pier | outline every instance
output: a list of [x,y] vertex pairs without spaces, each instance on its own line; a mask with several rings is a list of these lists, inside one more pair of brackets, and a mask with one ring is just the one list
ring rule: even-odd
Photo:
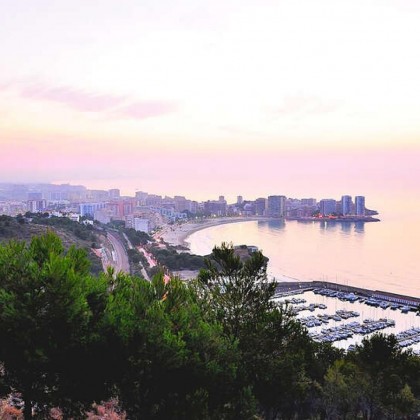
[[[407,296],[379,290],[371,290],[332,282],[320,281],[312,281],[308,282],[277,282],[276,297],[280,297],[290,295],[302,293],[306,291],[313,291],[319,289],[325,289],[344,294],[353,294],[358,298],[370,299],[392,303],[400,305],[405,305],[414,310],[418,308],[420,304],[420,298]],[[335,296],[339,298],[341,296]]]

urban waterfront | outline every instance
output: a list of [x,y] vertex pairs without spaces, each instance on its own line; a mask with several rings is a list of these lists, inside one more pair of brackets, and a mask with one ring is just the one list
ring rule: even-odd
[[202,255],[209,254],[214,245],[224,242],[232,242],[236,245],[245,244],[258,246],[269,259],[268,274],[281,281],[290,279],[303,281],[312,280],[325,280],[375,290],[382,290],[415,297],[420,296],[420,260],[419,256],[420,244],[420,227],[411,213],[407,212],[399,213],[389,211],[385,214],[380,214],[381,222],[373,223],[330,222],[326,221],[308,222],[273,220],[269,221],[254,221],[216,226],[193,233],[187,240],[190,245],[191,252]]

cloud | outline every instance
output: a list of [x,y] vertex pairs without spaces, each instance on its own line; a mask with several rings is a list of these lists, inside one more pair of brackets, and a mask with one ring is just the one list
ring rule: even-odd
[[15,82],[11,81],[7,81],[5,82],[1,82],[0,85],[0,92],[8,91],[9,89],[14,87],[15,86]]
[[107,95],[94,93],[79,89],[63,86],[53,87],[40,83],[24,86],[20,93],[22,97],[38,100],[45,100],[60,103],[78,111],[87,112],[102,112],[113,108],[125,102],[127,98],[123,96]]
[[163,115],[177,111],[177,107],[174,103],[167,101],[156,101],[150,100],[144,101],[140,101],[136,98],[125,95],[119,95],[105,94],[67,86],[59,86],[37,81],[25,80],[27,81],[11,82],[0,84],[0,91],[5,90],[14,89],[20,97],[31,100],[40,101],[46,101],[60,104],[77,111],[82,112],[88,112],[103,113],[105,118],[123,118],[140,120]]
[[163,115],[175,112],[177,110],[177,106],[173,103],[161,101],[147,101],[143,102],[135,102],[117,109],[114,115],[117,117],[125,118],[140,119],[144,119]]

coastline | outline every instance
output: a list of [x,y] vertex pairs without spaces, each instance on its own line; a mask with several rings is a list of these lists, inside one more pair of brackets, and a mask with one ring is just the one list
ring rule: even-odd
[[[173,246],[181,246],[190,249],[190,244],[187,240],[189,236],[198,231],[212,227],[232,223],[239,223],[243,222],[276,220],[276,219],[264,217],[225,217],[221,218],[208,219],[197,221],[190,221],[186,223],[174,225],[167,225],[160,231],[153,235],[157,241],[162,240]],[[371,296],[375,294],[379,294],[383,296],[394,297],[413,300],[418,302],[420,299],[404,294],[380,290],[362,288],[355,286],[351,286],[344,284],[315,280],[311,281],[299,279],[284,275],[275,279],[281,289],[298,289],[307,287],[311,288],[316,287],[322,287],[333,288],[349,292],[351,291],[363,295]],[[181,271],[176,273],[184,278],[189,278],[194,277],[195,272],[185,272]]]
[[356,218],[357,217],[349,218],[327,219],[311,218],[296,218],[290,217],[282,219],[279,219],[262,216],[251,216],[249,217],[239,216],[237,217],[228,217],[212,218],[196,221],[189,221],[185,223],[172,225],[166,225],[159,231],[152,236],[158,241],[162,239],[170,245],[175,246],[181,246],[190,249],[190,244],[187,240],[189,236],[198,231],[203,230],[208,228],[225,224],[253,221],[288,220],[303,222],[377,222],[381,220],[372,217]]
[[220,225],[232,223],[236,223],[252,221],[262,221],[273,220],[275,219],[264,217],[230,217],[228,218],[225,217],[221,218],[207,219],[196,222],[190,221],[186,223],[174,225],[168,225],[152,236],[158,241],[162,239],[169,244],[173,246],[182,246],[189,249],[189,243],[187,239],[189,236],[198,231],[208,228]]

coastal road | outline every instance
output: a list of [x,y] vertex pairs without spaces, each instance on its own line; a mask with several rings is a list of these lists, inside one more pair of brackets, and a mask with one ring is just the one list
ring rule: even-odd
[[107,237],[109,240],[114,250],[113,257],[111,264],[114,268],[116,273],[122,271],[130,274],[130,269],[127,252],[126,251],[118,236],[108,231]]

